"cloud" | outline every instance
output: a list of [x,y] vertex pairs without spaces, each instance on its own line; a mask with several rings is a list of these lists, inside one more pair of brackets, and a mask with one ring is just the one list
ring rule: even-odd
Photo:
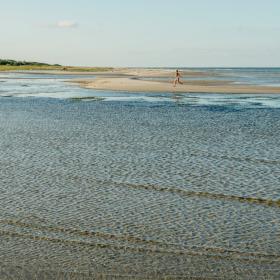
[[54,23],[43,23],[35,24],[35,26],[42,28],[52,28],[69,29],[78,27],[78,23],[76,21],[70,20],[61,20]]
[[69,20],[60,20],[62,21],[58,21],[55,25],[55,27],[60,28],[74,28],[78,26],[77,22]]

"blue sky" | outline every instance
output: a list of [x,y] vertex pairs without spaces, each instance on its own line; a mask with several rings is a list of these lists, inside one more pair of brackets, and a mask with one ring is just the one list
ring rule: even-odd
[[0,0],[1,7],[0,28],[0,57],[23,60],[31,60],[68,65],[113,66],[158,66],[163,67],[174,66],[178,67],[209,66],[280,66],[280,0],[274,0],[163,0],[50,0],[46,1],[30,0]]

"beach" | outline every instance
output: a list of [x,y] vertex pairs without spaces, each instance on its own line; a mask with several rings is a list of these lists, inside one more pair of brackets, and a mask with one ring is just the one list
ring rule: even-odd
[[[119,69],[106,73],[33,72],[0,73],[0,240],[2,244],[0,258],[0,279],[116,279],[120,278],[137,279],[278,279],[280,255],[279,240],[280,221],[279,172],[280,95],[272,93],[247,94],[211,93],[134,92],[85,88],[73,81],[85,80],[120,79],[132,81],[140,75],[150,83],[161,83],[169,87],[171,70],[131,69]],[[206,82],[212,84],[239,82],[260,86],[265,84],[276,85],[279,81],[279,70],[269,69],[238,69],[226,70],[201,69],[183,72],[184,79],[197,83]]]
[[1,1],[0,104],[0,280],[228,280],[280,280],[280,52],[279,19],[280,1],[188,1],[184,0],[166,1],[73,1]]
[[[236,84],[231,80],[221,80],[217,74],[212,74],[212,80],[204,79],[209,76],[209,72],[197,71],[182,71],[183,80],[184,84],[182,85],[178,84],[175,88],[173,85],[175,70],[153,69],[116,69],[113,71],[109,71],[106,73],[99,73],[95,79],[82,79],[74,81],[83,87],[91,89],[137,92],[151,92],[192,93],[221,93],[256,94],[261,93],[276,94],[280,94],[280,86],[266,86],[242,84]],[[184,80],[184,77],[188,77],[188,80]]]

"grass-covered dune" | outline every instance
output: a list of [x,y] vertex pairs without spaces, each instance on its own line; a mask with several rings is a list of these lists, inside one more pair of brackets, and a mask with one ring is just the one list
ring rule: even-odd
[[7,59],[0,59],[0,71],[9,71],[40,70],[54,70],[59,71],[80,72],[89,72],[104,71],[108,71],[112,69],[113,68],[105,67],[90,67],[68,66],[64,66],[57,64],[50,64],[37,62],[19,61]]

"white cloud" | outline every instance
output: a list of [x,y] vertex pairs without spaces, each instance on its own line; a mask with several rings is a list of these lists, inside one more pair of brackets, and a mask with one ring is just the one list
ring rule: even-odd
[[55,25],[55,27],[62,28],[74,28],[78,26],[77,22],[69,20],[60,20],[62,21],[58,21]]
[[61,20],[54,23],[43,23],[35,24],[35,26],[42,28],[56,28],[67,29],[74,28],[78,27],[78,23],[76,21],[68,20]]

